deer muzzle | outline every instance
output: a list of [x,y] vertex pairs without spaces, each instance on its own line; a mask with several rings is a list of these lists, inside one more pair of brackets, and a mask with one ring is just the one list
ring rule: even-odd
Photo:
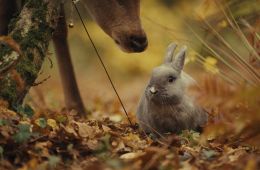
[[118,46],[124,51],[129,53],[138,52],[142,52],[147,48],[148,44],[147,38],[146,35],[143,30],[141,31],[134,31],[131,33],[124,33],[116,32],[112,34],[112,37]]

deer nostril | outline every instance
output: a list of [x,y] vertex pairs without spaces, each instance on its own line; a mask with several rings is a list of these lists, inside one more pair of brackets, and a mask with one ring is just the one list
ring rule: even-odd
[[145,44],[147,42],[147,38],[144,36],[130,36],[130,40],[133,42],[140,44]]
[[133,35],[129,37],[132,48],[136,51],[143,51],[147,46],[147,40],[146,36],[139,36]]

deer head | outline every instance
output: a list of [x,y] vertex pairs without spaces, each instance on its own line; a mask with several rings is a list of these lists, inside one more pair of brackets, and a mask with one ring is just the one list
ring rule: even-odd
[[103,30],[104,32],[108,34],[123,51],[128,52],[141,52],[145,50],[148,44],[147,40],[146,35],[142,28],[140,18],[140,0],[85,0],[88,10],[93,18]]

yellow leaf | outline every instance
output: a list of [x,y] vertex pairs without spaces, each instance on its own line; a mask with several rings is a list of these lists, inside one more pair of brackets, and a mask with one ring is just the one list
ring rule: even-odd
[[56,120],[52,119],[48,119],[47,122],[47,126],[48,124],[51,128],[52,126],[52,129],[58,129],[58,124],[57,126]]
[[220,73],[219,72],[219,71],[217,67],[217,59],[213,58],[215,57],[210,57],[210,56],[206,58],[204,63],[203,64],[204,68],[208,71],[214,74]]
[[37,119],[33,122],[37,125],[40,126],[39,119]]
[[224,28],[227,27],[228,24],[227,24],[226,20],[222,20],[222,21],[218,23],[218,27]]

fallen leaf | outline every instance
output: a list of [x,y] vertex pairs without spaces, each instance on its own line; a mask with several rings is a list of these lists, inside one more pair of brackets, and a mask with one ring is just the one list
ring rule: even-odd
[[145,154],[144,152],[130,152],[132,153],[127,153],[120,156],[120,159],[130,160],[131,159],[135,159]]
[[46,119],[44,118],[39,118],[35,120],[35,124],[42,128],[45,128],[47,125]]
[[58,124],[57,126],[56,120],[52,119],[47,119],[47,125],[49,125],[53,130],[58,129]]
[[92,150],[97,150],[99,146],[99,144],[97,140],[88,140],[86,144],[87,144],[88,148]]
[[95,136],[94,130],[93,127],[90,126],[86,123],[75,122],[76,125],[77,123],[78,128],[78,132],[81,137],[86,138],[86,137],[90,138],[94,138]]
[[70,126],[72,125],[67,125],[65,126],[61,124],[61,126],[67,133],[72,134],[76,137],[78,137],[78,135],[74,128],[75,127]]
[[107,127],[109,126],[102,125],[102,130],[103,128],[104,132],[108,132],[111,131],[111,128]]
[[118,114],[113,114],[115,115],[112,115],[109,117],[111,121],[115,122],[119,122],[122,121],[122,115]]
[[207,150],[203,149],[202,152],[206,159],[210,159],[217,155],[219,154],[215,151],[213,150]]

